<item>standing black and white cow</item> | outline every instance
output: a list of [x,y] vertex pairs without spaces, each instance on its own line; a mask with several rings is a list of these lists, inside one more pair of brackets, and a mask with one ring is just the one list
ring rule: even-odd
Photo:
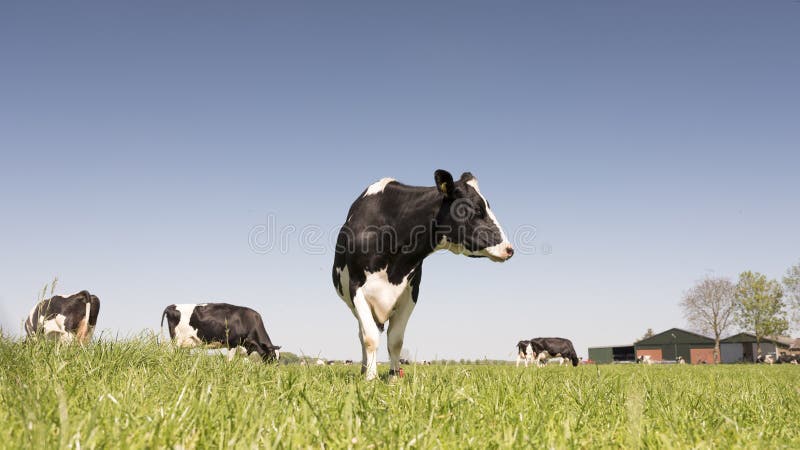
[[31,337],[41,334],[48,338],[56,339],[60,342],[68,343],[74,340],[82,344],[90,341],[98,318],[100,303],[98,297],[84,291],[65,297],[56,295],[49,299],[39,302],[31,311],[25,323],[26,334]]
[[273,345],[265,329],[261,315],[252,309],[223,303],[206,303],[202,304],[174,304],[167,307],[162,314],[161,327],[166,316],[170,335],[178,347],[192,347],[205,344],[220,344],[232,350],[241,345],[249,353],[255,352],[266,361],[274,361],[279,359],[279,352],[280,346]]
[[555,357],[559,356],[571,360],[573,366],[579,365],[579,359],[570,340],[562,338],[534,338],[529,341],[533,352],[534,358],[539,362],[548,357]]
[[352,205],[338,237],[332,275],[337,293],[349,307],[359,323],[358,337],[362,345],[362,370],[368,380],[377,377],[377,352],[380,334],[388,321],[388,345],[390,360],[390,376],[399,375],[399,356],[402,348],[406,325],[418,299],[422,263],[425,257],[437,250],[443,249],[473,257],[486,257],[499,263],[512,257],[513,249],[479,188],[477,178],[465,172],[457,182],[448,171],[437,170],[434,175],[436,187],[407,186],[389,178],[385,178],[369,186]]

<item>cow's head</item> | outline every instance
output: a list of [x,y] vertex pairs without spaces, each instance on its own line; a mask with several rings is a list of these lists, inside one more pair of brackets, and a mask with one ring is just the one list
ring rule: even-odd
[[262,348],[264,349],[265,353],[264,357],[265,361],[270,362],[278,362],[280,358],[280,354],[279,350],[281,346],[267,345],[262,344]]
[[502,262],[512,257],[514,252],[513,248],[492,211],[488,202],[479,190],[477,179],[470,173],[464,173],[456,183],[451,174],[444,170],[437,170],[434,175],[437,188],[444,198],[441,208],[437,216],[439,231],[437,235],[439,249],[447,249],[454,253],[474,257],[487,257],[494,261]]

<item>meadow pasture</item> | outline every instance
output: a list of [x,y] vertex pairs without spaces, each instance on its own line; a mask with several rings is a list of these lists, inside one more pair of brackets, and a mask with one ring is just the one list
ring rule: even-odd
[[406,366],[406,377],[391,383],[386,381],[386,366],[381,367],[381,379],[366,383],[356,366],[268,365],[174,350],[146,338],[121,341],[100,341],[84,347],[0,339],[0,434],[0,448],[534,448],[663,447],[694,448],[800,448],[800,367],[795,365],[657,366],[631,365],[529,368],[500,365]]

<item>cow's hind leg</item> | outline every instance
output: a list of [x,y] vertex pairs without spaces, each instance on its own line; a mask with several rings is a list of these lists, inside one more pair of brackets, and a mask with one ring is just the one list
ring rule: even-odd
[[367,358],[366,349],[364,345],[363,335],[360,324],[359,325],[358,338],[361,345],[362,350],[361,369],[361,373],[364,374],[366,373],[367,363]]
[[366,349],[364,343],[364,338],[362,329],[360,323],[358,312],[353,308],[351,310],[357,320],[359,324],[358,331],[357,336],[358,334],[358,339],[361,346],[362,353],[361,360],[361,373],[362,375],[366,373],[367,365],[367,356]]
[[377,378],[377,353],[380,336],[380,332],[374,318],[370,307],[367,302],[362,287],[356,290],[353,300],[355,311],[359,324],[361,335],[363,354],[366,356],[362,362],[362,370],[365,374],[368,381]]
[[400,363],[399,361],[403,346],[405,329],[415,305],[411,297],[411,289],[407,289],[398,300],[397,308],[389,320],[389,326],[387,332],[388,348],[390,359],[390,376],[399,375]]
[[89,335],[89,320],[91,304],[87,302],[85,305],[85,316],[79,321],[77,329],[75,333],[77,342],[82,345],[88,343],[91,338],[91,335]]

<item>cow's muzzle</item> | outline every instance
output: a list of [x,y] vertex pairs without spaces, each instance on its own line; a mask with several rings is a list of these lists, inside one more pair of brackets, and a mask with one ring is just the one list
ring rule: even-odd
[[486,249],[485,252],[490,259],[495,262],[503,262],[511,258],[514,254],[514,250],[512,244],[505,242]]

